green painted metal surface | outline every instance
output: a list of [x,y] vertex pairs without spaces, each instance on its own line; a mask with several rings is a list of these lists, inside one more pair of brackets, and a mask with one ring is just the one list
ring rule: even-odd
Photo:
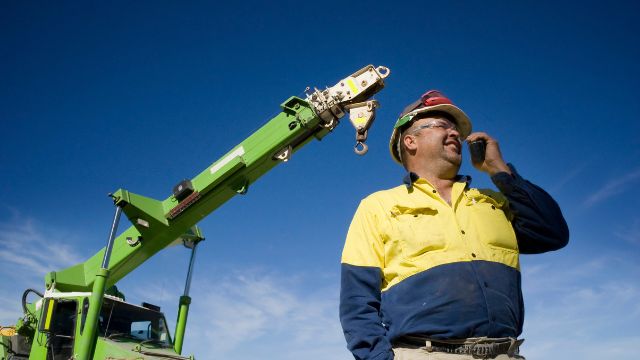
[[89,306],[85,324],[82,336],[79,342],[76,342],[77,346],[76,352],[78,360],[87,360],[92,358],[93,347],[95,342],[99,316],[104,295],[106,280],[109,275],[109,271],[101,268],[95,278],[93,285],[92,293],[89,302]]
[[[278,151],[290,144],[294,152],[314,138],[319,140],[330,131],[319,126],[320,120],[315,114],[308,103],[298,97],[291,97],[281,105],[282,111],[254,133],[191,180],[195,189],[199,194],[200,198],[170,221],[166,216],[175,208],[181,206],[172,194],[162,202],[121,189],[113,194],[115,203],[122,206],[124,212],[133,225],[116,238],[109,265],[110,275],[106,282],[106,288],[114,284],[156,253],[166,247],[185,233],[195,224],[234,196],[245,191],[249,185],[282,161],[273,158]],[[61,271],[49,273],[45,279],[48,289],[54,285],[58,291],[90,291],[104,254],[103,248],[88,260]]]
[[174,349],[178,354],[182,354],[182,349],[186,327],[189,308],[192,299],[188,296],[181,296],[180,298],[178,314],[176,324],[176,328],[174,338],[175,338],[174,345]]

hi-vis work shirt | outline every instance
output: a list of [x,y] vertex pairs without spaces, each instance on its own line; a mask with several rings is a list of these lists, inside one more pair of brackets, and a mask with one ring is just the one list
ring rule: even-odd
[[348,347],[357,359],[393,359],[392,343],[404,335],[418,335],[438,339],[459,339],[473,337],[517,337],[522,330],[524,316],[519,259],[519,253],[539,253],[564,247],[568,240],[568,228],[557,204],[545,191],[525,180],[511,167],[513,174],[499,173],[491,178],[501,192],[471,188],[465,176],[453,185],[450,205],[441,198],[436,189],[425,180],[412,173],[405,178],[405,185],[375,193],[362,200],[351,223],[342,256],[340,316]]

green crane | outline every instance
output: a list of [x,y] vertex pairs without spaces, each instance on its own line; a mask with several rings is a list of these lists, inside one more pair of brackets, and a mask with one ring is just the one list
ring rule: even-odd
[[[361,156],[367,152],[366,138],[379,103],[371,98],[384,87],[384,79],[391,73],[387,67],[369,65],[323,90],[307,89],[306,98],[290,97],[281,104],[281,112],[195,177],[179,182],[165,200],[157,200],[121,189],[111,194],[115,205],[115,211],[106,246],[85,262],[46,275],[44,294],[28,288],[22,298],[24,316],[13,326],[0,328],[0,360],[19,359],[80,359],[190,359],[181,355],[190,303],[189,293],[197,245],[205,238],[195,224],[236,195],[246,193],[249,186],[278,164],[288,161],[294,153],[314,139],[321,139],[332,131],[347,112],[356,132],[355,152]],[[164,316],[157,306],[147,303],[140,306],[128,303],[114,285],[160,250],[179,242],[192,250],[184,292],[180,298],[175,333],[171,338]],[[132,224],[117,237],[116,233],[122,212]],[[31,303],[27,301],[30,292],[41,298]]]

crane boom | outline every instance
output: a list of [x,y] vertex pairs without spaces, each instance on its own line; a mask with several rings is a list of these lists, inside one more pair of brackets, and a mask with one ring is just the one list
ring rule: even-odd
[[[177,240],[201,237],[195,224],[236,195],[245,193],[250,185],[279,163],[286,162],[293,153],[314,139],[320,140],[334,129],[345,114],[349,113],[351,122],[356,130],[356,153],[363,154],[368,150],[365,144],[368,130],[375,117],[375,110],[379,103],[370,98],[384,87],[384,80],[390,73],[388,68],[368,65],[328,89],[308,91],[306,99],[291,97],[281,104],[281,111],[264,125],[192,179],[182,181],[174,187],[172,194],[163,200],[157,200],[120,189],[112,194],[115,205],[120,207],[132,225],[114,239],[110,260],[106,264],[109,271],[106,286],[113,285],[148,259]],[[107,248],[103,248],[86,261],[63,270],[46,274],[45,281],[47,289],[67,292],[91,290]]]

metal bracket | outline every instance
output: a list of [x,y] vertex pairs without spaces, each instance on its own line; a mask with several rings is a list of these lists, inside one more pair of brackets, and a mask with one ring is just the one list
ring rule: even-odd
[[193,249],[198,242],[205,240],[200,229],[198,226],[194,226],[179,238],[179,239],[186,248]]
[[279,160],[285,162],[287,162],[291,157],[292,151],[292,147],[293,146],[289,145],[280,150],[273,156],[273,160]]
[[241,195],[245,195],[248,191],[249,185],[249,181],[245,179],[241,181],[243,182],[234,184],[233,187],[237,194]]
[[312,92],[308,87],[306,91],[307,100],[312,106],[316,114],[321,120],[321,126],[331,130],[337,126],[340,118],[344,116],[346,112],[350,112],[350,119],[357,132],[356,136],[357,142],[355,148],[355,152],[360,155],[365,154],[368,149],[364,142],[367,138],[367,131],[375,118],[375,109],[379,106],[376,100],[368,100],[384,87],[384,79],[389,76],[390,71],[387,67],[368,65],[340,81],[335,85],[322,91],[316,88]]
[[133,247],[136,246],[141,243],[142,239],[142,237],[140,236],[133,237],[129,236],[125,238],[128,245]]
[[367,139],[368,135],[368,131],[375,119],[375,111],[379,106],[378,101],[374,100],[352,104],[345,106],[345,107],[349,112],[351,122],[356,131],[356,143],[354,147],[355,154],[362,155],[367,154],[368,146],[364,143]]

